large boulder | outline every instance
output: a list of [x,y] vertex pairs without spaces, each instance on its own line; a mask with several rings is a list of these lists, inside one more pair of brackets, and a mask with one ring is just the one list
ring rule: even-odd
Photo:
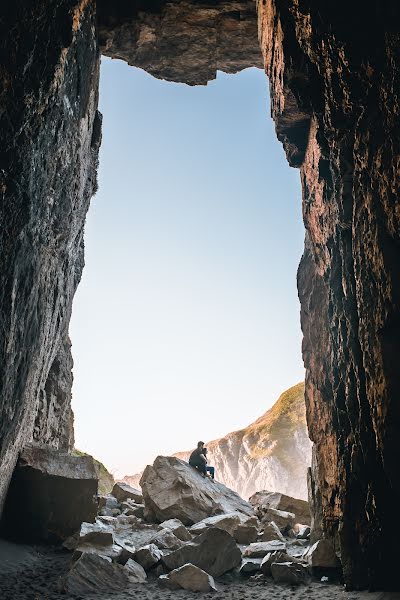
[[193,538],[188,530],[179,519],[169,519],[160,524],[161,529],[168,529],[172,531],[176,537],[183,541],[189,541]]
[[195,592],[210,592],[217,591],[213,577],[195,565],[189,563],[172,571],[166,575],[161,575],[159,579],[159,583],[161,586],[171,590],[183,589]]
[[270,492],[265,490],[257,492],[250,497],[249,502],[256,510],[259,517],[262,518],[264,513],[270,508],[290,513],[294,513],[296,522],[306,525],[311,525],[311,517],[309,503],[306,501],[288,496],[277,492]]
[[82,522],[94,522],[97,511],[98,472],[92,457],[87,455],[77,456],[53,449],[29,446],[22,451],[10,485],[2,520],[5,534],[17,540],[55,542],[62,541],[75,533],[80,527]]
[[146,581],[147,577],[146,573],[142,566],[130,558],[125,565],[125,567],[128,572],[129,577],[131,583],[143,583]]
[[87,543],[89,542],[98,545],[104,545],[113,544],[114,542],[113,528],[109,525],[104,524],[100,522],[92,523],[87,523],[85,522],[81,524],[78,540],[78,543]]
[[161,522],[167,519],[176,518],[186,525],[191,525],[211,516],[224,513],[241,512],[252,517],[254,511],[251,505],[243,500],[237,493],[216,482],[204,477],[187,463],[175,457],[158,456],[154,462],[153,466],[147,466],[140,480],[148,519]]
[[163,556],[163,552],[154,544],[150,543],[138,549],[135,555],[135,561],[141,565],[145,570],[149,570],[154,566],[159,563]]
[[255,516],[251,516],[238,512],[225,514],[209,517],[197,523],[190,528],[190,534],[199,535],[209,528],[216,528],[224,530],[231,534],[238,543],[243,544],[249,544],[256,541],[258,532],[257,527],[257,519]]
[[276,522],[272,521],[264,524],[264,529],[262,534],[261,535],[261,541],[265,541],[278,540],[284,542],[285,540],[279,528],[275,523]]
[[271,569],[271,565],[274,563],[291,562],[292,558],[284,551],[276,551],[272,552],[269,552],[262,560],[260,568],[261,571],[264,576],[272,576]]
[[123,482],[116,482],[112,490],[112,495],[116,498],[119,503],[121,503],[129,499],[133,500],[136,503],[141,504],[143,501],[143,497],[141,492],[133,488],[127,484]]
[[340,561],[335,552],[332,542],[328,539],[321,539],[311,546],[304,555],[304,558],[312,568],[325,569],[337,569],[340,565]]
[[295,524],[295,514],[293,513],[272,508],[269,508],[264,514],[260,522],[263,524],[269,523],[273,521],[277,526],[281,532],[285,533],[292,529]]
[[306,568],[302,565],[298,563],[292,562],[281,562],[277,563],[275,562],[271,564],[271,573],[273,578],[275,582],[280,583],[285,583],[293,585],[297,585],[306,583],[309,578],[308,572]]
[[185,543],[177,537],[170,529],[163,529],[157,533],[150,541],[150,543],[156,545],[159,549],[164,550],[162,549],[171,550],[175,550],[181,547]]
[[177,569],[187,563],[190,563],[202,569],[214,577],[218,577],[236,567],[240,565],[242,560],[241,552],[235,541],[231,535],[225,531],[220,529],[207,529],[204,533],[200,535],[193,541],[187,543],[179,549],[163,557],[163,562],[169,570]]
[[103,594],[109,594],[124,591],[128,589],[131,583],[129,571],[124,567],[96,554],[88,553],[84,553],[73,565],[63,580],[62,587],[65,592],[79,596]]

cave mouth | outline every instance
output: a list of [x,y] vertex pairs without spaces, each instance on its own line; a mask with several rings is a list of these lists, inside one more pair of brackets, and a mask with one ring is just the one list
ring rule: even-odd
[[[301,216],[299,173],[289,167],[266,111],[269,102],[267,80],[263,71],[253,67],[231,75],[222,73],[205,87],[161,81],[120,61],[102,57],[99,108],[103,115],[103,134],[99,166],[99,190],[89,210],[85,236],[85,272],[74,302],[70,331],[74,361],[73,407],[75,414],[75,446],[98,457],[119,477],[139,472],[158,455],[188,450],[199,439],[217,439],[254,421],[272,405],[282,392],[304,378],[296,282],[297,265],[301,257],[304,233]],[[188,407],[201,406],[205,421],[191,420]],[[280,491],[294,496],[296,477],[290,489],[286,470]],[[306,471],[300,493],[306,496]],[[152,435],[143,427],[142,423],[150,424]],[[149,419],[149,405],[156,417]],[[96,410],[96,429],[92,424]]]

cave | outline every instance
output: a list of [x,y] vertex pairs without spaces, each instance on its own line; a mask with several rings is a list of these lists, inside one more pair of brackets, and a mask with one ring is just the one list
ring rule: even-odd
[[84,265],[83,227],[90,200],[97,187],[96,172],[101,135],[101,116],[97,109],[100,54],[123,60],[157,77],[192,85],[205,84],[220,70],[231,73],[247,67],[264,65],[270,84],[272,117],[290,165],[300,170],[306,243],[298,274],[306,381],[305,394],[309,432],[314,446],[309,481],[315,535],[330,537],[341,555],[344,579],[349,589],[391,589],[397,587],[394,544],[394,519],[400,498],[397,466],[399,454],[397,439],[400,432],[399,378],[400,334],[400,216],[399,203],[400,143],[399,74],[400,58],[399,5],[393,0],[356,2],[304,0],[147,0],[97,0],[51,0],[43,4],[7,0],[0,15],[1,73],[0,127],[2,138],[0,180],[1,196],[0,349],[0,506],[4,501],[19,452],[29,441],[65,451],[73,446],[73,419],[70,406],[72,363],[68,331],[72,302]]

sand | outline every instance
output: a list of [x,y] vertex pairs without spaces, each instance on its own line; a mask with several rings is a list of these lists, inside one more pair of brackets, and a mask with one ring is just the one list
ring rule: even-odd
[[219,592],[211,594],[195,594],[184,591],[173,592],[159,589],[155,579],[150,578],[147,583],[135,585],[130,594],[125,593],[81,598],[61,593],[59,589],[60,578],[68,571],[72,554],[56,548],[15,545],[0,540],[0,600],[133,600],[186,600],[199,597],[203,600],[357,600],[400,600],[400,594],[353,592],[346,592],[342,586],[337,584],[314,582],[309,585],[294,587],[277,585],[268,580],[237,580],[228,574],[216,582]]

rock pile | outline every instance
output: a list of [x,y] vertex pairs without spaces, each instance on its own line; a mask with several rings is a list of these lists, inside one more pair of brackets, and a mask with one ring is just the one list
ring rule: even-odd
[[[157,578],[160,586],[172,590],[183,589],[210,593],[218,588],[217,579],[229,571],[238,577],[271,577],[277,582],[297,585],[307,581],[315,569],[323,567],[327,572],[338,568],[339,563],[333,548],[328,540],[322,540],[310,547],[308,523],[298,523],[297,514],[283,508],[296,508],[296,499],[266,506],[264,492],[259,497],[260,505],[253,496],[251,505],[221,484],[205,479],[186,463],[176,458],[158,457],[152,467],[147,467],[141,479],[143,494],[126,484],[116,483],[111,495],[99,497],[99,513],[95,523],[82,523],[80,530],[65,542],[64,546],[73,551],[71,568],[63,583],[63,590],[79,595],[110,593],[117,590],[131,590],[132,586],[144,583],[148,577]],[[304,506],[300,505],[300,514],[304,516]]]

